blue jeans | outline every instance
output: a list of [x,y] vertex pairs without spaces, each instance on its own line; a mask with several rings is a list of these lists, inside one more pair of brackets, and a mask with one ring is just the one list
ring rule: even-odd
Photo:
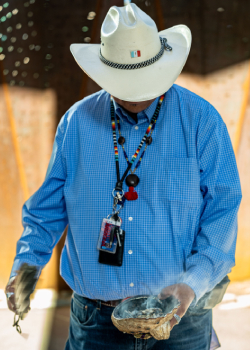
[[172,329],[169,340],[157,340],[152,337],[146,340],[142,339],[137,339],[132,335],[121,332],[114,326],[111,319],[111,314],[115,308],[102,305],[100,301],[97,302],[91,301],[73,292],[71,303],[71,307],[69,333],[69,337],[66,343],[65,350],[158,350],[209,350],[210,346],[212,327],[212,310],[201,310],[198,312],[191,312],[188,310],[186,314],[182,319],[179,325],[177,325]]

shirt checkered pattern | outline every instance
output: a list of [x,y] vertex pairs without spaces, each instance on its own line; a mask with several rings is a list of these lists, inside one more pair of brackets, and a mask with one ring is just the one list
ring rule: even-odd
[[[24,230],[17,244],[14,262],[10,277],[14,276],[21,263],[25,262],[39,267],[38,277],[50,259],[53,250],[68,224],[67,237],[61,254],[60,265],[60,274],[73,291],[90,299],[112,300],[139,295],[158,294],[164,287],[180,282],[188,284],[196,293],[195,302],[222,280],[235,264],[235,250],[237,231],[237,213],[242,197],[239,177],[234,153],[226,126],[216,109],[202,98],[177,85],[173,85],[166,93],[153,134],[153,142],[148,148],[136,173],[141,178],[137,187],[138,199],[134,201],[126,201],[120,216],[126,234],[123,263],[121,268],[98,263],[97,243],[103,218],[112,212],[113,199],[112,192],[117,182],[110,113],[110,94],[103,90],[84,98],[72,106],[61,119],[55,137],[52,154],[43,185],[23,204],[22,219]],[[116,102],[115,109],[121,120],[121,131],[126,140],[125,148],[130,160],[138,146],[149,124],[158,102],[159,96],[148,108],[138,114],[138,125]],[[121,178],[127,167],[122,148],[118,145]],[[143,146],[133,168],[144,150]],[[129,190],[124,180],[124,191]],[[118,129],[116,124],[117,139]]]

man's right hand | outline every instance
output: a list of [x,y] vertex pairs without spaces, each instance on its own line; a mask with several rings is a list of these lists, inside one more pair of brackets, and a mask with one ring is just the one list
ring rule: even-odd
[[37,280],[35,276],[37,272],[37,266],[31,266],[26,263],[25,262],[17,272],[16,276],[12,277],[9,281],[5,289],[5,293],[7,298],[7,304],[9,309],[18,315],[19,315],[22,320],[26,315],[30,309],[30,295],[34,290]]
[[[14,313],[19,314],[18,309],[18,307],[16,303],[15,292],[16,280],[17,276],[11,277],[5,289],[5,293],[7,298],[7,303],[9,310],[13,311]],[[28,312],[30,310],[29,303],[27,305],[26,312]]]

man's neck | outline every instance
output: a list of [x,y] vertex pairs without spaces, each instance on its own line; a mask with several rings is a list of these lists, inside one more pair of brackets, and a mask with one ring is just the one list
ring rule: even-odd
[[128,114],[136,123],[136,125],[138,121],[137,114],[138,113],[133,113],[125,109],[125,110]]

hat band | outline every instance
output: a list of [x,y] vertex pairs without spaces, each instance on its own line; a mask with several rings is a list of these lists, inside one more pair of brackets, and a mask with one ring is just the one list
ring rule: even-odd
[[120,64],[112,62],[106,59],[102,56],[101,50],[100,48],[99,57],[102,62],[109,66],[113,68],[122,69],[126,69],[130,70],[133,69],[137,69],[145,67],[150,65],[154,63],[158,60],[160,59],[164,52],[164,49],[168,51],[172,51],[172,47],[167,44],[167,39],[165,38],[160,37],[161,44],[161,48],[158,54],[152,58],[148,60],[139,63],[133,64]]

